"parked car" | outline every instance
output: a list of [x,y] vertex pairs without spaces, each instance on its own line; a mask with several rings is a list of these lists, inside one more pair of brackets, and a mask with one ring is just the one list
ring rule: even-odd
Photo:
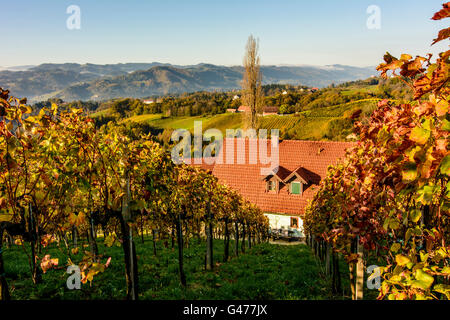
[[304,237],[302,232],[301,232],[297,229],[293,229],[291,230],[290,231],[290,237],[291,241],[299,241]]
[[271,229],[270,232],[270,236],[271,236],[273,240],[282,240],[290,242],[293,241],[299,241],[303,236],[301,232],[299,230],[295,229]]
[[269,231],[269,235],[273,240],[277,240],[279,237],[281,230],[282,229],[272,229],[272,227]]

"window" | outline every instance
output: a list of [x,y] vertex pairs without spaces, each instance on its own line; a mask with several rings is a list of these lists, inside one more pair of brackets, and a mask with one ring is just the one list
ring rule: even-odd
[[291,191],[290,189],[291,194],[301,194],[301,183],[299,182],[292,182],[290,185],[290,187]]
[[276,191],[276,181],[272,180],[270,180],[266,183],[268,183],[267,188],[268,191]]
[[296,217],[291,217],[290,222],[290,227],[293,228],[298,228],[298,218]]

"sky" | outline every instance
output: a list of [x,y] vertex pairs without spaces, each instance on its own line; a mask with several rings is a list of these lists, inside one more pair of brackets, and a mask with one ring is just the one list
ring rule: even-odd
[[[429,47],[440,29],[448,26],[448,21],[434,21],[430,19],[441,7],[444,1],[428,0],[266,0],[166,0],[162,1],[144,0],[70,0],[0,0],[2,4],[2,16],[0,23],[3,44],[0,53],[0,66],[36,65],[43,63],[63,63],[67,62],[103,64],[133,62],[159,62],[183,65],[206,63],[222,65],[241,65],[247,39],[251,33],[260,41],[261,65],[323,65],[340,64],[358,66],[375,66],[381,62],[384,53],[388,51],[396,57],[405,52],[413,56],[439,52],[448,49],[448,42]],[[80,7],[80,29],[69,29],[66,21],[72,16],[66,12],[70,4]],[[379,20],[373,20],[373,11],[366,13],[370,5],[376,5],[380,11]],[[368,28],[367,20],[380,22],[380,29]]]

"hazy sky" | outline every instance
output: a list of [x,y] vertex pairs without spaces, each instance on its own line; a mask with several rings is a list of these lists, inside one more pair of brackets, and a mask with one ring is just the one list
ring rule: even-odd
[[[342,64],[361,66],[373,66],[382,61],[383,54],[388,51],[395,55],[402,53],[421,54],[441,51],[448,48],[448,42],[437,45],[432,49],[430,45],[440,29],[448,26],[448,21],[434,21],[430,19],[444,1],[432,0],[276,0],[231,0],[225,1],[207,0],[166,0],[162,1],[144,0],[71,0],[2,0],[2,16],[0,23],[2,34],[2,48],[0,52],[0,66],[71,62],[86,63],[151,62],[155,61],[176,64],[196,64],[201,62],[225,65],[241,64],[247,37],[252,34],[260,39],[261,64],[311,64],[315,65]],[[65,24],[70,15],[65,12],[69,5],[78,5],[81,10],[81,30],[69,30]],[[381,11],[381,26],[380,30],[367,28],[366,22],[370,15],[366,11],[369,5],[377,5]]]

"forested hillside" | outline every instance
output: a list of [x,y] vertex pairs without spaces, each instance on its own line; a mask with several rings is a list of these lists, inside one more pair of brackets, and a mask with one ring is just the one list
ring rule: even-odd
[[[281,139],[332,140],[339,140],[344,141],[351,134],[354,120],[353,114],[360,110],[359,119],[370,116],[379,101],[386,99],[393,101],[409,101],[412,97],[412,92],[404,83],[398,80],[385,80],[377,78],[368,79],[330,86],[316,91],[304,86],[274,85],[267,85],[263,87],[265,105],[278,107],[279,114],[261,117],[261,128],[268,129],[279,129]],[[130,130],[150,132],[158,136],[161,142],[167,143],[171,133],[174,129],[182,128],[193,130],[194,121],[202,121],[203,130],[214,128],[220,129],[225,135],[225,129],[233,129],[244,128],[242,113],[232,113],[226,110],[236,110],[241,104],[240,91],[217,93],[201,92],[152,98],[153,103],[147,104],[141,100],[130,98],[113,100],[98,105],[97,111],[91,114],[98,126],[106,125],[110,122],[115,124],[119,123]],[[78,106],[72,103],[68,106]]]

